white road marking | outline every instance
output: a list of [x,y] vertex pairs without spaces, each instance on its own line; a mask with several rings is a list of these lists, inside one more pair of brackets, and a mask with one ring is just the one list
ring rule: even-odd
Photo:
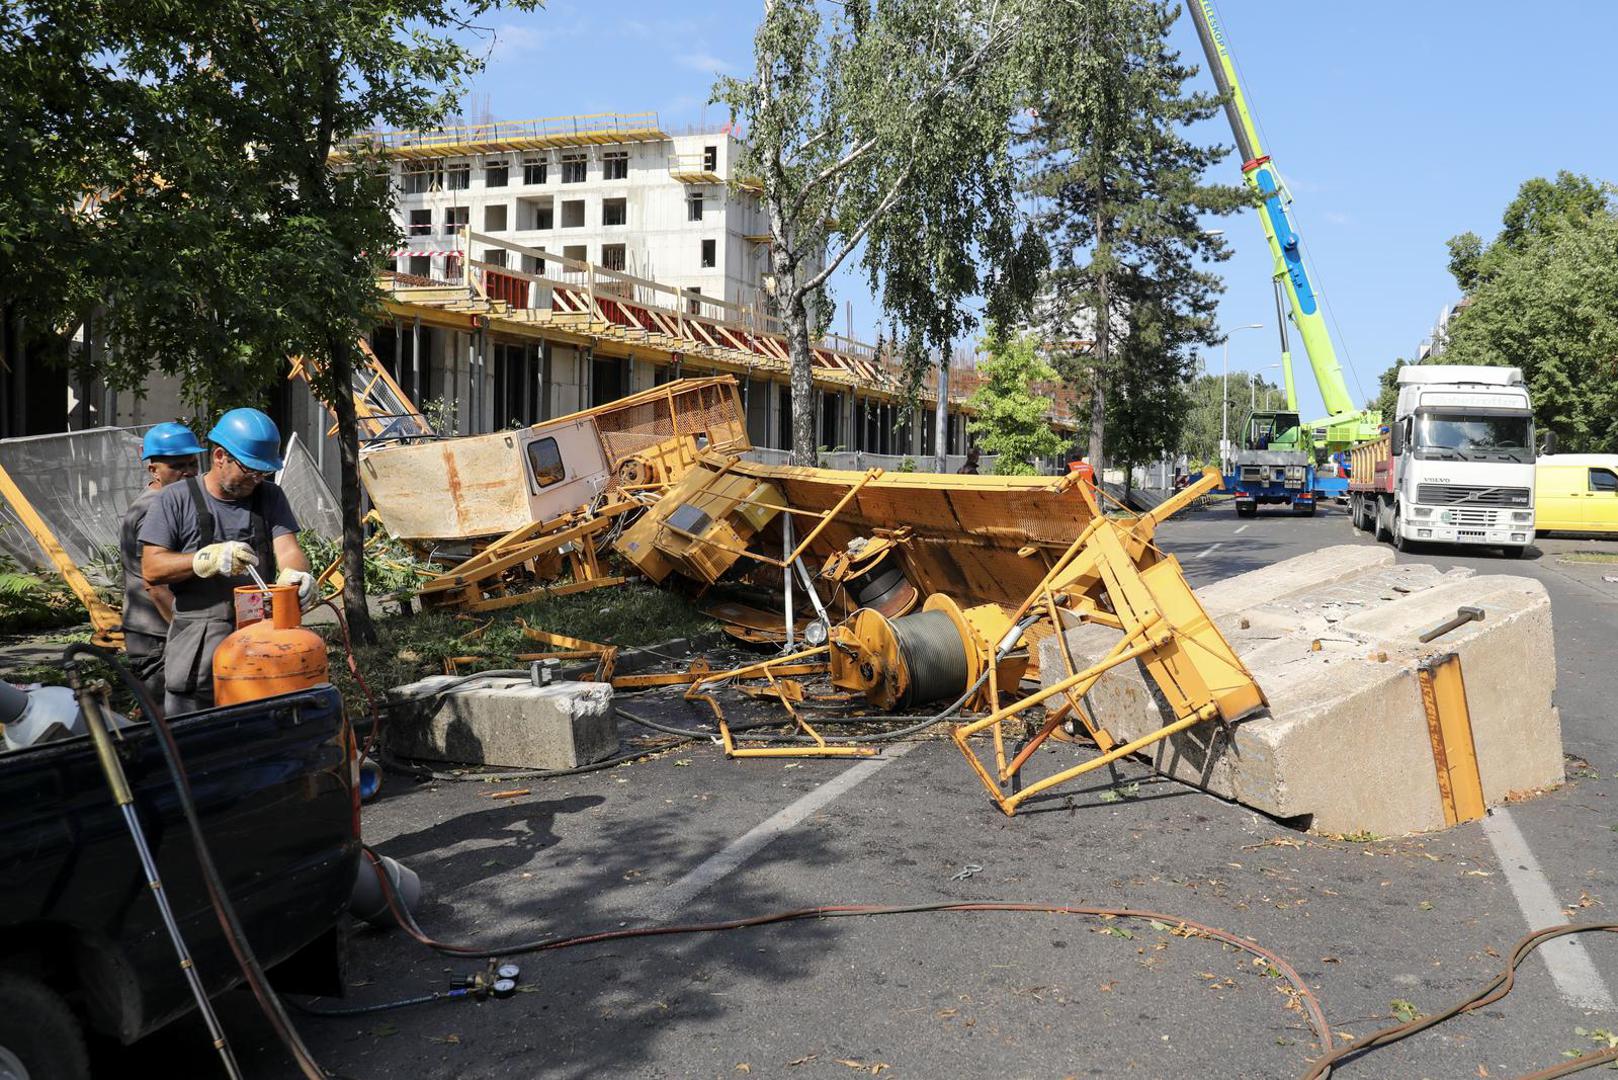
[[[1505,807],[1491,811],[1483,820],[1483,829],[1493,848],[1519,907],[1532,930],[1568,923],[1550,885],[1542,872],[1525,839]],[[1592,1010],[1613,1010],[1615,1002],[1578,937],[1569,936],[1548,941],[1537,949],[1563,998],[1572,1006]]]
[[1192,557],[1195,559],[1200,559],[1204,558],[1216,549],[1221,546],[1223,542],[1215,542]]
[[1234,532],[1237,536],[1238,535],[1245,531],[1250,526],[1244,524],[1235,529]]
[[775,839],[818,810],[855,787],[894,760],[915,748],[919,743],[908,742],[885,747],[880,756],[863,761],[809,792],[739,837],[653,897],[639,912],[641,917],[653,921],[666,920],[713,884],[734,871],[748,859]]

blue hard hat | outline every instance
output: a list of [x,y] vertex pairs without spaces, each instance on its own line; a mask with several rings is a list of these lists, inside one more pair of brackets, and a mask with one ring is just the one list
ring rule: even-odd
[[280,453],[281,438],[277,425],[264,413],[254,408],[238,408],[226,412],[208,434],[208,439],[225,450],[240,463],[250,469],[263,472],[278,471],[284,466]]
[[144,436],[141,455],[143,460],[159,457],[181,457],[202,454],[204,450],[191,430],[186,426],[177,422],[165,422],[153,426]]

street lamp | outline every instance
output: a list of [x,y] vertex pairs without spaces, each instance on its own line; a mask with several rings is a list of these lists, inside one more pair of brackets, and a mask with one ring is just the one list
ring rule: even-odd
[[[1250,411],[1256,410],[1256,385],[1250,377]],[[1279,369],[1282,365],[1278,363],[1264,366],[1259,371]],[[1267,403],[1268,401],[1268,390],[1267,388]]]
[[1222,385],[1221,459],[1223,468],[1229,456],[1228,421],[1228,354],[1229,338],[1234,332],[1245,329],[1263,329],[1261,322],[1235,327],[1224,336],[1224,351]]

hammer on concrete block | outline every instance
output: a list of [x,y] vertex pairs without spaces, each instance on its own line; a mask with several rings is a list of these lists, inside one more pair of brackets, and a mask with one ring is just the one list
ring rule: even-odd
[[1482,608],[1471,606],[1461,606],[1454,617],[1423,633],[1419,638],[1420,642],[1427,643],[1452,631],[1468,622],[1475,621],[1483,621],[1485,614]]

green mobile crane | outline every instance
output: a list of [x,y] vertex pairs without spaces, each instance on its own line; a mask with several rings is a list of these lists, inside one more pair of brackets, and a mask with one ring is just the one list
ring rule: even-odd
[[[1319,296],[1303,260],[1301,242],[1287,211],[1292,199],[1263,149],[1238,79],[1228,45],[1211,0],[1185,0],[1218,87],[1225,98],[1225,108],[1243,163],[1243,177],[1261,200],[1259,216],[1273,257],[1287,406],[1295,415],[1297,407],[1286,328],[1289,319],[1301,337],[1329,416],[1299,427],[1294,434],[1280,430],[1267,444],[1274,449],[1284,446],[1313,453],[1317,447],[1332,453],[1379,436],[1380,413],[1354,407],[1320,309]],[[1260,414],[1255,414],[1243,431],[1251,431]]]

